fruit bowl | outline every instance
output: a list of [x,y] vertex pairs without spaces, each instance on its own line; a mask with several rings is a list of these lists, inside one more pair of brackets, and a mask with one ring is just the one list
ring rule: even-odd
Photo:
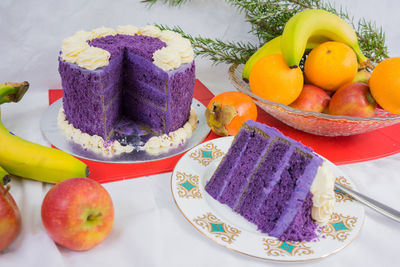
[[359,117],[341,116],[337,116],[321,113],[300,110],[289,107],[289,106],[266,100],[252,93],[248,84],[242,78],[243,64],[233,64],[229,69],[229,76],[236,89],[252,97],[256,104],[270,115],[284,123],[292,127],[305,132],[317,135],[326,136],[346,136],[365,133],[371,131],[395,124],[400,122],[400,115],[392,114],[380,108],[377,108],[374,117],[365,118]]

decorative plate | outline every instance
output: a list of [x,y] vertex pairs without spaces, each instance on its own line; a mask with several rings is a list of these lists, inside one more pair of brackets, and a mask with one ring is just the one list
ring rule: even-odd
[[198,122],[197,126],[192,135],[184,144],[177,147],[156,155],[150,154],[143,150],[136,151],[136,150],[130,153],[123,153],[119,155],[107,156],[101,154],[97,154],[91,151],[86,150],[78,144],[75,143],[67,138],[57,124],[57,119],[58,113],[62,105],[62,98],[56,101],[46,109],[41,118],[40,125],[42,131],[47,140],[53,145],[59,149],[77,157],[95,161],[111,163],[133,163],[148,162],[168,158],[180,154],[201,143],[206,138],[210,131],[206,121],[205,114],[206,107],[199,101],[193,98],[192,106],[197,116]]
[[[299,262],[319,259],[332,254],[344,248],[354,240],[360,231],[364,221],[364,210],[363,206],[340,192],[336,192],[336,204],[334,212],[326,225],[318,229],[318,238],[309,242],[283,242],[274,237],[269,236],[258,231],[255,225],[249,222],[231,210],[228,206],[221,204],[210,196],[205,190],[205,185],[210,178],[232,143],[233,137],[223,137],[206,142],[191,149],[182,157],[175,167],[171,179],[171,190],[176,203],[183,216],[200,232],[213,241],[231,250],[254,257],[268,260],[286,262]],[[336,177],[338,183],[354,188],[353,183],[332,163],[326,160]]]

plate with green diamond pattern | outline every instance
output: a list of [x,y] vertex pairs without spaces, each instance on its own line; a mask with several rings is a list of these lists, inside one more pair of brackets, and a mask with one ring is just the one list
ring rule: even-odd
[[[171,179],[171,189],[176,204],[183,215],[195,229],[211,240],[233,251],[262,259],[285,262],[299,262],[319,259],[337,252],[349,245],[357,236],[361,230],[365,215],[363,206],[354,200],[339,192],[335,192],[336,202],[334,211],[328,223],[317,228],[318,237],[310,242],[284,242],[260,232],[255,225],[249,222],[233,211],[227,206],[220,203],[211,197],[204,189],[207,182],[214,172],[233,141],[233,137],[223,137],[200,144],[188,151],[180,160],[175,167]],[[354,189],[354,185],[349,178],[342,173],[333,163],[325,160],[339,183]]]

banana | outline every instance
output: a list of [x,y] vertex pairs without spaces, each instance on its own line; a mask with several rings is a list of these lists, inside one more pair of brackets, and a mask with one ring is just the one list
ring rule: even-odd
[[[272,54],[280,54],[282,53],[281,46],[281,42],[282,36],[278,36],[265,44],[252,55],[247,61],[243,69],[242,76],[243,80],[248,80],[249,78],[250,72],[255,63],[261,58]],[[322,43],[331,40],[326,37],[322,36],[318,36],[316,35],[311,37],[306,44],[306,50],[310,50]]]
[[[31,142],[30,142],[10,133],[1,122],[1,109],[0,112],[0,166],[9,174],[23,177],[45,182],[53,183],[57,183],[66,179],[76,177],[87,177],[89,173],[88,167],[81,161],[63,151]],[[0,85],[0,103],[13,102],[18,102],[22,97],[30,85],[25,82],[23,83],[6,83]]]
[[357,35],[352,27],[342,19],[336,15],[324,10],[316,9],[309,9],[300,12],[291,17],[286,24],[282,34],[281,47],[282,53],[288,65],[293,68],[298,66],[304,54],[308,40],[314,36],[323,36],[332,40],[344,43],[351,47],[355,51],[361,68],[371,65],[370,61],[363,54],[358,43]]
[[89,173],[88,168],[84,163],[71,155],[63,151],[31,142],[30,142],[10,133],[0,121],[0,165],[10,174],[45,182],[53,183],[57,183],[69,178],[80,177],[87,177]]
[[29,83],[27,81],[19,83],[9,82],[1,84],[0,85],[0,105],[4,103],[11,102],[18,102],[23,96],[26,92],[29,87]]

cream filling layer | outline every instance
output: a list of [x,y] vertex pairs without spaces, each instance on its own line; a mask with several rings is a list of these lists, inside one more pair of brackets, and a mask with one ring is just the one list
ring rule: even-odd
[[166,47],[159,49],[153,53],[153,63],[158,67],[166,71],[179,68],[181,64],[193,62],[194,56],[194,52],[191,44],[189,40],[183,37],[178,33],[167,30],[162,31],[153,25],[147,25],[139,29],[138,27],[130,25],[123,26],[118,26],[117,29],[102,27],[95,29],[90,32],[82,31],[78,31],[72,36],[65,38],[62,43],[61,56],[62,60],[71,63],[77,63],[80,67],[92,70],[109,65],[109,52],[101,48],[97,48],[96,54],[88,44],[88,41],[110,35],[122,34],[133,35],[138,34],[158,38],[166,43]]

